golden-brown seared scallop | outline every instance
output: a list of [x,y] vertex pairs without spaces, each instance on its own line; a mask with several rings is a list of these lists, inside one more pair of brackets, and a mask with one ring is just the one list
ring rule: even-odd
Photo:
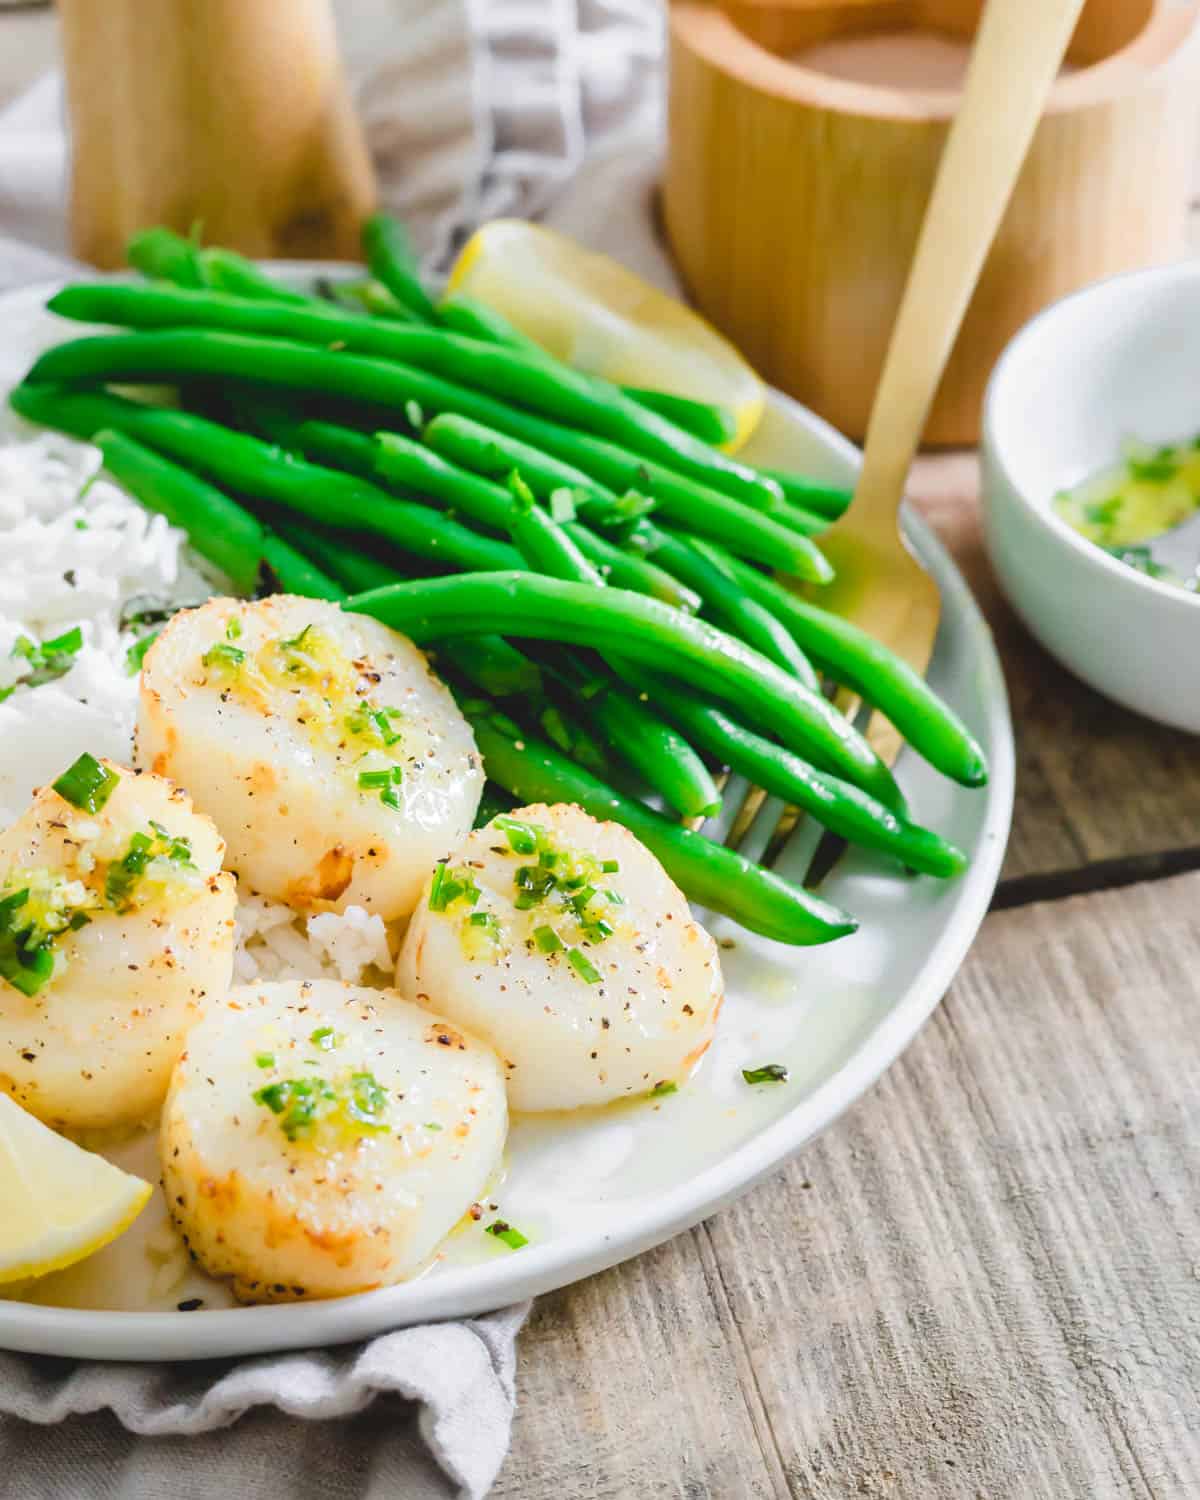
[[192,1033],[176,1069],[161,1123],[161,1155],[166,1199],[190,1249],[209,1274],[229,1280],[237,1297],[251,1302],[339,1296],[393,1284],[419,1271],[445,1235],[484,1192],[500,1161],[508,1123],[501,1069],[490,1049],[391,992],[323,981],[272,983],[235,989]]
[[419,651],[405,638],[367,617],[350,614],[327,602],[279,595],[255,603],[221,598],[175,616],[148,653],[143,670],[137,729],[138,761],[180,782],[216,823],[228,844],[228,863],[255,891],[301,908],[341,910],[353,903],[389,919],[410,913],[431,863],[458,845],[471,826],[484,780],[471,729]]
[[165,780],[84,757],[53,787],[39,789],[30,808],[0,836],[0,1087],[51,1126],[81,1129],[136,1123],[158,1109],[187,1031],[213,996],[224,996],[230,983],[234,940],[235,878],[221,871],[223,845],[211,821],[195,811],[190,798]]
[[629,831],[614,823],[598,822],[575,805],[537,806],[517,810],[472,833],[454,859],[437,869],[408,927],[396,972],[401,990],[490,1042],[506,1065],[511,1108],[533,1112],[602,1104],[682,1079],[709,1044],[724,991],[715,943],[692,918],[683,896],[656,859]]

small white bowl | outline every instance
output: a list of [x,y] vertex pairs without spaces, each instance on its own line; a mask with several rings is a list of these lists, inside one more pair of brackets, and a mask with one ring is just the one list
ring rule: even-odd
[[1075,293],[1036,316],[1009,344],[991,376],[985,400],[982,446],[986,538],[991,560],[1008,597],[1032,633],[1068,668],[1092,687],[1144,716],[1200,734],[1200,596],[1154,580],[1116,560],[1075,532],[1053,511],[1053,496],[1117,460],[1122,439],[1131,436],[1155,444],[1185,441],[1200,433],[1200,264],[1192,262],[1118,276]]

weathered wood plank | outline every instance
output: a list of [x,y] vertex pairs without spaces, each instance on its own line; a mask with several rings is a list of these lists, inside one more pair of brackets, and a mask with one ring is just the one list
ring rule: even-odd
[[787,1493],[779,1458],[771,1451],[766,1418],[722,1288],[715,1281],[711,1247],[695,1234],[683,1236],[632,1262],[540,1301],[520,1342],[519,1398],[512,1449],[493,1494],[513,1500],[622,1500],[628,1496],[678,1497],[684,1500],[772,1500]]
[[991,916],[945,1006],[872,1094],[782,1173],[675,1245],[545,1301],[521,1348],[521,1407],[501,1493],[529,1500],[601,1496],[789,1494],[802,1500],[844,1500],[856,1494],[906,1500],[1183,1498],[1200,1493],[1200,1157],[1193,1129],[1200,1107],[1195,1017],[1200,991],[1200,873]]
[[1027,877],[1164,851],[1193,850],[1200,866],[1200,748],[1195,738],[1155,725],[1116,706],[1076,680],[1035,642],[1007,604],[991,571],[984,548],[978,498],[978,464],[974,454],[958,453],[921,458],[915,468],[912,489],[916,502],[954,554],[994,630],[1009,687],[1018,748],[1018,798],[1004,879]]

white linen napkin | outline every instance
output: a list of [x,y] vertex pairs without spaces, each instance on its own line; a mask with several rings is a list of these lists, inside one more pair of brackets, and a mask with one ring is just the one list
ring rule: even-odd
[[[482,1318],[391,1332],[364,1344],[247,1360],[159,1365],[123,1365],[0,1354],[0,1494],[19,1500],[180,1500],[227,1493],[241,1500],[371,1500],[485,1496],[508,1445],[514,1399],[515,1342],[529,1304]],[[432,274],[443,271],[475,225],[495,215],[543,216],[670,287],[674,280],[653,233],[650,205],[657,160],[661,15],[654,0],[339,0],[339,29],[352,87],[380,176],[383,204],[408,222]],[[68,162],[60,79],[52,73],[0,114],[0,289],[71,273],[64,213]]]

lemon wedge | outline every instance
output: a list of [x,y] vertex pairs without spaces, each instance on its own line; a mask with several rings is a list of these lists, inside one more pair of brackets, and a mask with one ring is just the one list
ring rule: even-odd
[[4,1094],[0,1098],[0,1284],[23,1281],[56,1271],[90,1255],[123,1233],[143,1209],[152,1192],[152,1186],[54,1133]]
[[495,309],[545,349],[573,367],[620,384],[652,389],[726,407],[734,413],[738,430],[726,450],[735,451],[751,436],[764,408],[764,386],[739,353],[699,315],[606,256],[585,250],[567,236],[526,221],[499,219],[482,226],[466,244],[451,271],[447,291],[470,295]]

